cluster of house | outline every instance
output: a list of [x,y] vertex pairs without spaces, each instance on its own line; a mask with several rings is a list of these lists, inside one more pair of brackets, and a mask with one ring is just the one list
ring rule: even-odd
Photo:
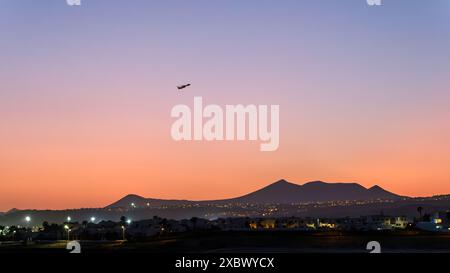
[[146,220],[135,221],[128,224],[124,223],[109,221],[102,221],[98,223],[89,223],[86,225],[75,223],[71,224],[71,237],[76,238],[82,235],[85,237],[95,236],[105,238],[116,236],[131,237],[149,237],[169,233],[179,233],[196,230],[211,230],[234,231],[259,230],[302,230],[306,231],[323,230],[359,230],[363,231],[374,230],[406,229],[413,221],[404,217],[393,217],[378,215],[358,218],[328,219],[299,218],[295,217],[277,218],[221,218],[213,220],[208,220],[200,218],[194,218],[183,220],[172,220],[156,217]]
[[223,230],[243,230],[247,229],[256,230],[271,230],[275,229],[279,230],[283,230],[287,229],[292,230],[303,230],[307,231],[322,230],[357,230],[361,231],[376,230],[382,230],[405,229],[412,224],[413,220],[406,217],[393,217],[381,215],[376,215],[372,216],[366,216],[358,218],[318,219],[320,218],[299,218],[295,217],[277,218],[260,218],[254,219],[236,218],[229,218],[216,220],[216,223],[219,228]]
[[448,211],[444,212],[443,211],[439,212],[436,212],[432,215],[430,217],[427,221],[422,221],[415,224],[416,228],[427,231],[436,232],[450,232],[450,212]]
[[68,238],[74,239],[83,238],[112,239],[135,237],[149,237],[169,233],[180,233],[188,231],[211,230],[234,231],[261,230],[300,230],[304,231],[327,230],[361,231],[401,230],[411,227],[427,231],[450,232],[450,225],[449,212],[437,212],[425,221],[416,222],[411,218],[399,216],[394,217],[385,215],[378,215],[364,216],[357,218],[322,219],[314,218],[285,217],[279,218],[250,218],[246,217],[228,218],[221,218],[210,220],[199,218],[194,218],[182,220],[171,220],[154,216],[152,219],[136,221],[122,221],[118,222],[110,221],[101,221],[97,223],[90,222],[78,223],[67,223],[63,226],[57,225],[56,224],[44,226],[33,232],[33,237],[39,236],[42,238],[55,236],[61,239]]
[[241,217],[233,218],[222,218],[210,220],[199,218],[194,218],[183,220],[168,220],[163,218],[155,217],[151,219],[132,222],[128,225],[119,227],[117,223],[108,221],[95,224],[89,224],[86,229],[88,232],[97,233],[102,230],[112,229],[119,230],[125,230],[126,234],[133,236],[151,236],[171,232],[176,233],[194,230],[213,230],[234,231],[257,230],[302,230],[306,231],[325,230],[362,231],[403,230],[414,225],[417,228],[430,231],[450,231],[450,221],[446,212],[437,212],[431,217],[430,221],[422,222],[414,222],[413,218],[401,216],[373,215],[356,218],[323,219],[315,218],[286,217],[280,218],[245,218]]

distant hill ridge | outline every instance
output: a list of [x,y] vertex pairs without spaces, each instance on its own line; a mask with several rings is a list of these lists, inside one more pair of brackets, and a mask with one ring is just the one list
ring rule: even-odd
[[396,200],[404,197],[393,193],[392,193],[376,185],[368,189],[357,183],[329,183],[321,181],[314,181],[306,183],[302,185],[292,183],[282,179],[256,191],[239,197],[229,199],[201,201],[181,200],[172,200],[147,198],[134,194],[129,194],[106,208],[129,207],[133,205],[137,207],[149,206],[172,205],[179,205],[197,203],[212,203],[216,204],[233,202],[246,203],[279,203],[281,204],[315,202],[326,202],[335,201],[356,200],[367,201],[380,199],[389,200],[389,199]]

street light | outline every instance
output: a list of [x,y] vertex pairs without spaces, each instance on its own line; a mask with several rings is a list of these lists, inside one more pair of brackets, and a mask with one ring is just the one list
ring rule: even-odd
[[127,219],[126,222],[128,225],[131,224],[132,220],[131,222],[131,219]]
[[125,226],[122,225],[121,227],[122,229],[122,236],[124,242],[125,240],[125,230],[126,230]]
[[91,217],[90,220],[91,222],[95,222],[96,218],[95,217]]
[[67,222],[70,222],[72,220],[70,216],[67,217]]
[[64,229],[68,230],[67,231],[67,241],[70,241],[70,231],[71,231],[69,226],[68,225],[64,225]]
[[26,216],[25,219],[25,220],[27,224],[27,231],[26,229],[27,235],[27,241],[31,241],[31,238],[29,232],[29,224],[31,220],[31,217],[30,216]]

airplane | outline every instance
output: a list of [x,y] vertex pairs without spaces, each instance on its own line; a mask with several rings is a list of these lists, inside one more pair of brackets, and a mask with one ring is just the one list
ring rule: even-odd
[[180,90],[190,86],[192,84],[184,84],[186,85],[177,86],[178,90]]

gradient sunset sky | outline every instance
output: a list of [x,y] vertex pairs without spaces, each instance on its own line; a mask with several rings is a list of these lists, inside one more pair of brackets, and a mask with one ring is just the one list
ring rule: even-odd
[[[383,0],[382,7],[369,7],[364,0],[333,1],[203,0],[154,1],[140,0],[82,0],[81,7],[70,7],[62,0],[0,0],[0,211],[16,208],[54,209],[104,206],[130,193],[156,198],[211,199],[233,197],[247,193],[282,178],[301,184],[313,180],[333,182],[357,182],[367,187],[377,184],[398,194],[416,196],[450,193],[450,0]],[[280,104],[280,146],[276,152],[259,152],[259,142],[175,142],[170,135],[172,106],[180,103],[192,106],[194,96],[202,96],[205,104]],[[176,84],[193,83],[182,94],[176,90]]]

